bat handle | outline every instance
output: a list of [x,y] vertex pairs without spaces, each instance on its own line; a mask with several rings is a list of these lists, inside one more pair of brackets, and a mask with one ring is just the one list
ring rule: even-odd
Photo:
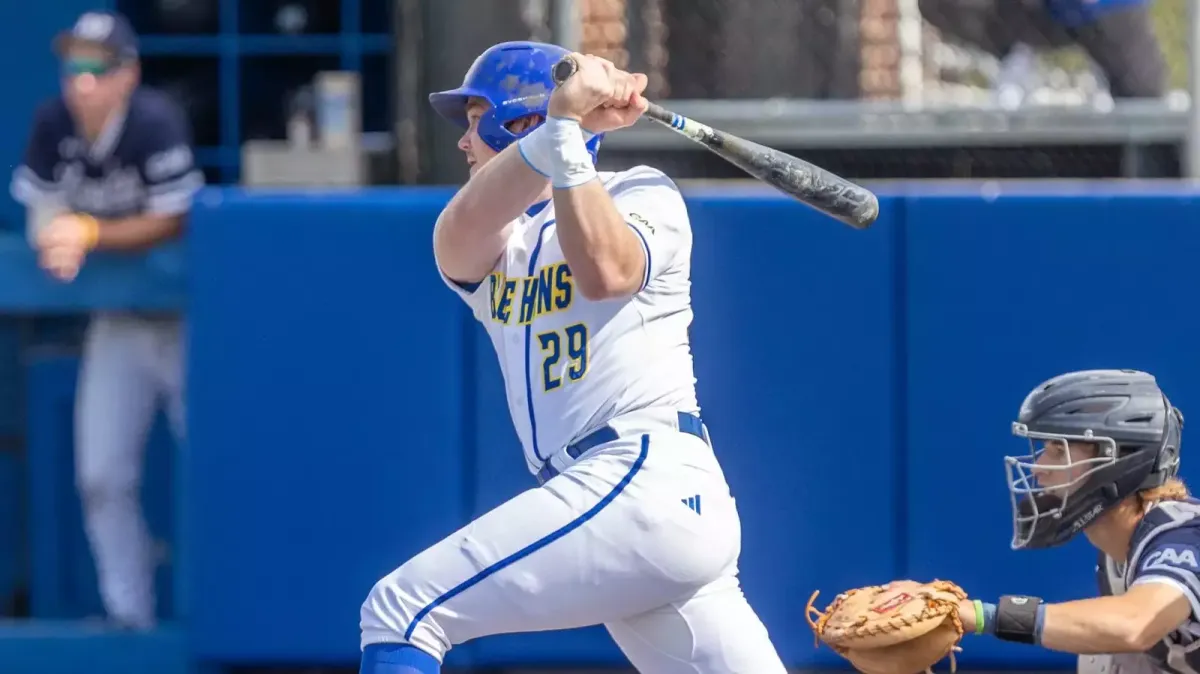
[[682,129],[684,120],[682,116],[672,112],[653,102],[649,102],[648,107],[643,116],[674,128]]

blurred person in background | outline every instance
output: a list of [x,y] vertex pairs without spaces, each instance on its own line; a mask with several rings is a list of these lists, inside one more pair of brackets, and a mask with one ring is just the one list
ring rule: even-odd
[[1167,68],[1164,55],[1150,15],[1152,0],[918,0],[923,18],[953,40],[984,50],[1001,61],[1001,70],[995,87],[1008,101],[1019,102],[1027,94],[1035,75],[1037,52],[1077,45],[1086,53],[1098,78],[1114,99],[1163,97],[1167,87]]
[[[44,270],[63,282],[73,282],[91,251],[139,251],[179,235],[203,176],[194,166],[190,126],[184,111],[166,95],[141,85],[137,35],[123,15],[88,11],[53,43],[62,65],[62,94],[44,102],[36,111],[23,162],[14,172],[10,191],[28,209],[30,238]],[[108,617],[118,626],[136,629],[153,627],[156,613],[153,548],[141,508],[140,485],[145,439],[163,398],[168,401],[167,414],[180,441],[184,430],[182,320],[176,316],[103,311],[92,316],[85,335],[76,404],[75,435],[76,476],[87,533],[96,563],[100,590]]]

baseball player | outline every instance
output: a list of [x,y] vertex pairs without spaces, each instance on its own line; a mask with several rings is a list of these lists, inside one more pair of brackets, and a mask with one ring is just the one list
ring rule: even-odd
[[1101,597],[1051,605],[1030,596],[1004,596],[995,604],[967,600],[958,606],[964,625],[1000,638],[1078,654],[1081,674],[1147,674],[1158,672],[1193,674],[1200,670],[1200,500],[1192,498],[1177,476],[1183,419],[1148,373],[1131,370],[1098,370],[1066,373],[1042,383],[1026,397],[1013,428],[1015,435],[1030,440],[1031,454],[1005,458],[1014,511],[1013,549],[1043,548],[1062,544],[1081,531],[1099,551],[1098,580]]
[[541,486],[525,491],[414,557],[374,585],[361,608],[362,674],[435,674],[449,648],[484,635],[564,629],[603,624],[638,671],[655,674],[781,674],[785,671],[763,625],[742,595],[736,569],[741,543],[739,515],[699,414],[689,344],[691,231],[685,203],[674,183],[661,172],[643,165],[615,173],[597,171],[593,162],[604,133],[633,124],[646,108],[644,75],[622,72],[603,59],[571,53],[579,69],[555,89],[551,69],[569,52],[549,44],[512,41],[491,47],[476,59],[459,88],[430,95],[434,109],[466,131],[459,142],[472,176],[441,213],[433,234],[436,263],[447,285],[465,301],[492,340],[503,373],[507,400],[528,468]]
[[[204,176],[194,167],[188,120],[182,109],[163,94],[139,85],[138,40],[127,20],[117,13],[88,12],[54,42],[62,64],[62,94],[45,102],[36,111],[23,163],[14,171],[10,192],[28,208],[31,240],[46,271],[65,282],[72,281],[92,250],[133,251],[176,237]],[[106,613],[121,627],[149,628],[155,619],[152,546],[141,511],[139,490],[144,439],[163,398],[175,432],[183,435],[182,330],[179,317],[105,311],[92,317],[86,332],[78,387],[75,426],[76,477]]]

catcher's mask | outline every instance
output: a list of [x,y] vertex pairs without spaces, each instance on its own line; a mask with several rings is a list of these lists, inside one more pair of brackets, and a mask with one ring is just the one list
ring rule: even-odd
[[1013,434],[1029,441],[1030,451],[1028,455],[1004,457],[1013,514],[1013,549],[1052,547],[1063,543],[1095,521],[1105,511],[1136,491],[1157,487],[1177,473],[1183,417],[1168,401],[1151,374],[1133,370],[1090,370],[1064,374],[1042,383],[1027,396],[1012,427]]

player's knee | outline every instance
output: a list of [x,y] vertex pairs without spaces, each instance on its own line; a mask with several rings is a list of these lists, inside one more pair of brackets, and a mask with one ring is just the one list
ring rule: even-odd
[[411,595],[403,585],[397,583],[393,573],[375,583],[362,604],[360,610],[360,627],[365,638],[368,633],[376,633],[385,634],[395,640],[395,636],[404,635],[419,609],[412,600]]
[[136,479],[126,474],[124,467],[88,465],[95,462],[81,462],[77,465],[76,484],[81,499],[86,503],[104,503],[137,496],[137,488]]
[[433,597],[425,598],[405,565],[380,580],[373,586],[360,608],[360,625],[362,646],[378,643],[410,643],[440,658],[451,646],[439,621],[438,612],[426,610]]

